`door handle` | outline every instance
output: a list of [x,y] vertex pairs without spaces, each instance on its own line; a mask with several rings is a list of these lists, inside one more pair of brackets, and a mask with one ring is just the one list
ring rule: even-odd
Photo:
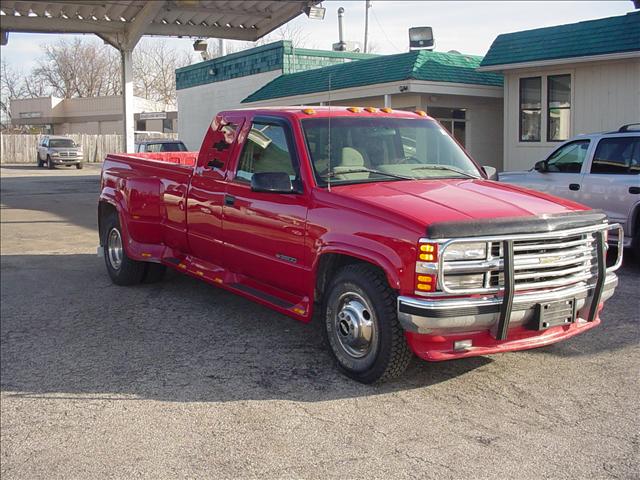
[[225,194],[224,201],[225,205],[229,206],[233,206],[235,202],[235,197],[231,195]]
[[637,187],[633,186],[628,188],[630,189],[628,190],[630,194],[640,194],[640,187]]
[[580,190],[580,185],[575,183],[571,183],[573,184],[569,184],[569,189],[573,191],[577,191]]

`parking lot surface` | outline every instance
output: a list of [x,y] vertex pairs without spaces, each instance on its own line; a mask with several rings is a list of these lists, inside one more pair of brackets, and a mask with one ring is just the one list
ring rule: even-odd
[[47,170],[23,166],[1,167],[1,357],[0,454],[2,478],[196,478],[579,478],[638,478],[640,470],[640,293],[640,269],[626,260],[615,296],[606,304],[602,326],[562,343],[536,350],[432,364],[416,360],[402,379],[378,386],[362,386],[338,374],[317,328],[297,322],[227,292],[172,272],[159,284],[124,288],[112,285],[97,252],[96,211],[99,166],[89,165],[83,170]]

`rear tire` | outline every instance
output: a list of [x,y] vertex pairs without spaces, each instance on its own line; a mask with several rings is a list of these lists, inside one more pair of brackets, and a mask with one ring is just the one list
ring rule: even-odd
[[390,288],[384,274],[373,266],[362,264],[356,264],[343,267],[331,281],[323,302],[323,314],[324,332],[338,366],[350,378],[366,384],[391,379],[400,375],[405,371],[412,357],[404,335],[404,331],[397,318],[395,291]]
[[76,167],[78,170],[83,169],[83,165],[82,163],[78,163],[77,165],[76,163]]
[[55,167],[51,158],[50,155],[47,155],[47,165],[49,169],[54,169]]
[[104,226],[104,237],[102,242],[106,267],[109,275],[115,284],[123,286],[128,286],[138,284],[142,281],[146,272],[147,263],[138,261],[129,258],[126,253],[119,219],[117,215],[111,215],[106,220]]

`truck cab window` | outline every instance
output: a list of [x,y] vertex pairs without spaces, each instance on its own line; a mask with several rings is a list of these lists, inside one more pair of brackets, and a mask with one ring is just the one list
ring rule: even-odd
[[251,128],[241,154],[236,175],[236,180],[249,183],[254,173],[273,172],[284,172],[288,174],[293,182],[296,178],[296,168],[294,168],[293,160],[288,147],[286,133],[282,126],[270,124],[254,123]]

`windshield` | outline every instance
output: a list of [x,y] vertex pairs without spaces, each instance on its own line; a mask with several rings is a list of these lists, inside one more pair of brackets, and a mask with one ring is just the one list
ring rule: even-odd
[[302,119],[303,129],[317,181],[320,186],[326,186],[328,181],[333,185],[339,184],[410,179],[482,177],[479,170],[459,146],[437,122],[429,119],[375,118],[331,118],[331,134],[329,139],[329,118]]
[[69,139],[50,139],[49,142],[49,147],[54,148],[72,148],[76,146],[73,140]]

